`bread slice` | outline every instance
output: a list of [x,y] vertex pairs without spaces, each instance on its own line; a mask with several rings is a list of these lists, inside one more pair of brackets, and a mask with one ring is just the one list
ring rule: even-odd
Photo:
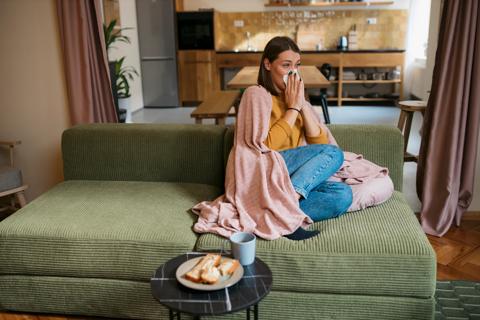
[[202,271],[201,276],[202,282],[209,284],[214,284],[219,280],[221,275],[220,274],[219,270],[214,266],[210,266]]
[[233,274],[238,267],[239,265],[239,261],[235,259],[224,259],[218,268],[222,276],[231,275]]
[[208,254],[202,258],[191,270],[184,275],[185,278],[191,281],[196,282],[202,282],[201,276],[202,272],[210,267],[216,267],[220,263],[221,257],[220,255],[212,254]]

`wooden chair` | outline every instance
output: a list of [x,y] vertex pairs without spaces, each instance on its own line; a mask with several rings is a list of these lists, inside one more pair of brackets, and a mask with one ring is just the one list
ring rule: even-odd
[[20,144],[20,141],[0,141],[0,147],[8,148],[9,154],[9,163],[5,165],[0,165],[0,197],[10,196],[10,206],[5,206],[0,209],[2,211],[9,209],[17,210],[15,199],[11,196],[14,195],[20,206],[20,207],[24,207],[26,204],[26,200],[24,195],[24,191],[29,187],[23,184],[22,174],[20,170],[14,167],[14,147]]
[[398,124],[398,129],[403,132],[404,138],[404,162],[411,161],[418,162],[418,156],[413,155],[407,152],[407,149],[409,138],[413,117],[415,112],[421,112],[423,117],[424,116],[427,103],[426,101],[416,100],[409,100],[407,101],[402,101],[398,102],[398,105],[401,110],[399,119]]

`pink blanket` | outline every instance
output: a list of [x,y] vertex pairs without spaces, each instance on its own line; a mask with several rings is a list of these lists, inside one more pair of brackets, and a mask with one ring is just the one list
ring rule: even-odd
[[[234,144],[227,163],[225,183],[225,194],[212,201],[204,201],[194,206],[191,210],[199,216],[193,230],[200,233],[214,233],[227,237],[238,231],[251,232],[264,239],[272,240],[291,233],[299,227],[305,227],[312,223],[311,219],[301,211],[283,158],[278,152],[271,150],[262,142],[266,140],[269,131],[272,97],[263,87],[255,86],[248,88],[243,94],[236,123]],[[384,201],[389,198],[393,190],[393,184],[388,176],[388,170],[363,159],[361,155],[345,152],[345,160],[342,167],[331,180],[342,181],[352,186],[353,202],[348,211],[355,211]],[[326,126],[317,119],[323,130],[327,130],[330,144],[338,145]]]
[[394,186],[392,181],[388,175],[388,168],[381,167],[365,159],[360,155],[344,151],[344,162],[342,166],[329,180],[343,182],[347,184],[352,188],[353,200],[348,212],[360,210],[368,207],[382,203],[390,198],[394,190]]
[[225,194],[211,202],[205,201],[198,204],[192,209],[198,216],[198,220],[194,227],[195,231],[200,233],[213,232],[228,238],[234,232],[242,231],[251,232],[264,239],[272,240],[291,233],[301,226],[305,227],[312,223],[311,219],[301,210],[284,161],[280,154],[267,148],[264,143],[268,135],[272,101],[271,95],[262,87],[258,86],[248,87],[244,93],[239,107],[234,144],[227,163],[225,183]]

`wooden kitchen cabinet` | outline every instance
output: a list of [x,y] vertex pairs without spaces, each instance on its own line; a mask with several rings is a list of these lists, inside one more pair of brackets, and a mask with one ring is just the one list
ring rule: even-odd
[[219,89],[220,81],[218,77],[217,69],[215,59],[215,51],[205,50],[180,50],[178,53],[179,88],[180,101],[184,105],[191,105],[200,103],[212,92]]

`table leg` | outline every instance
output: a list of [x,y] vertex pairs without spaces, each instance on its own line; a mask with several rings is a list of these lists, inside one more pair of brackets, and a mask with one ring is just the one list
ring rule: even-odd
[[405,124],[406,116],[407,113],[401,109],[399,119],[397,127],[402,133],[403,134]]
[[406,153],[409,140],[410,130],[411,132],[411,127],[413,119],[414,112],[408,112],[406,116],[406,120],[404,132],[404,152]]
[[320,97],[321,103],[321,104],[323,115],[324,116],[325,124],[330,124],[330,119],[329,115],[328,106],[326,95],[325,93],[321,93],[321,99]]
[[250,307],[248,307],[246,311],[247,311],[246,315],[246,319],[249,320],[250,320]]
[[254,320],[258,320],[258,305],[257,303],[254,307]]

